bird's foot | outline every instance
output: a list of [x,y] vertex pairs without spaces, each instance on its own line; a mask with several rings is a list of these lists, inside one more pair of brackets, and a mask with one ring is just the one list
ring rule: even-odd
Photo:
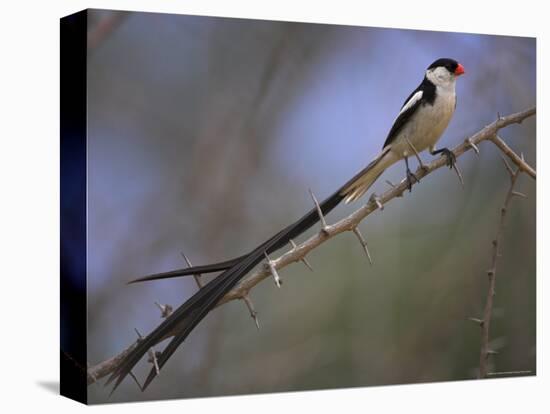
[[456,163],[456,158],[455,154],[452,151],[447,148],[443,148],[441,149],[436,152],[441,153],[447,158],[446,165],[451,169],[453,168]]
[[411,170],[407,168],[406,173],[407,187],[410,193],[412,190],[412,185],[415,183],[419,183],[420,181],[416,175],[410,171]]

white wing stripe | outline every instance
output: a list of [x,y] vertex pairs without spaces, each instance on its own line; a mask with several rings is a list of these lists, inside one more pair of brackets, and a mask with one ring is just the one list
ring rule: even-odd
[[423,94],[423,91],[419,91],[415,93],[410,99],[402,108],[398,116],[405,112],[406,111],[411,107],[418,101],[422,98]]

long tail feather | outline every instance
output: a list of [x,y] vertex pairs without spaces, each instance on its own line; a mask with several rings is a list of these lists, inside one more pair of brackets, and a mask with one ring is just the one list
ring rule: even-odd
[[396,161],[393,156],[388,145],[372,162],[371,162],[362,170],[351,179],[343,188],[342,193],[345,197],[345,202],[346,204],[356,200],[363,196],[385,170]]
[[[278,233],[267,241],[263,243],[230,268],[226,270],[196,293],[178,308],[151,333],[138,343],[136,347],[119,365],[109,378],[106,384],[115,381],[111,393],[116,389],[137,363],[147,352],[150,348],[175,333],[177,333],[162,354],[158,362],[164,364],[176,349],[192,330],[207,314],[216,304],[236,283],[254,267],[264,259],[264,252],[269,252],[279,249],[289,242],[289,240],[295,238],[308,229],[319,220],[317,209],[313,208],[302,218]],[[343,198],[339,190],[320,204],[321,211],[326,214],[336,207]]]
[[[240,262],[248,256],[248,253],[242,256],[224,261],[207,265],[202,265],[179,269],[167,272],[153,274],[129,281],[128,284],[131,284],[141,282],[188,276],[199,274],[210,273],[227,270]],[[288,229],[286,228],[262,244],[262,246],[266,246],[273,240],[286,230]],[[275,248],[271,247],[270,250],[266,247],[266,251],[268,254],[284,246],[285,243],[279,243]]]
[[[320,220],[316,207],[312,209],[300,219],[279,232],[249,253],[238,258],[214,264],[194,267],[144,277],[135,281],[151,280],[224,270],[221,274],[201,289],[178,308],[144,339],[140,341],[134,350],[128,355],[123,360],[110,376],[106,384],[114,383],[112,394],[137,363],[147,352],[150,348],[168,337],[173,336],[170,342],[163,351],[157,361],[160,369],[196,326],[216,305],[221,298],[229,291],[249,272],[265,258],[264,254],[276,251],[307,230]],[[360,183],[366,172],[371,171],[374,167],[387,152],[383,152],[380,156],[319,205],[324,216],[337,206],[355,188],[354,184]],[[154,367],[149,374],[143,387],[144,390],[157,375]]]
[[131,284],[140,282],[149,281],[194,275],[199,274],[211,273],[226,270],[244,259],[247,256],[245,255],[222,262],[179,269],[167,272],[153,274],[145,276],[129,281],[128,284]]
[[[179,269],[167,272],[153,274],[145,276],[129,281],[128,284],[179,277],[188,276],[198,274],[209,273],[227,270],[240,262],[248,256],[248,254],[232,259],[207,265],[202,265]],[[317,211],[313,208],[306,216],[282,230],[258,247],[263,247],[264,251],[269,254],[281,248],[290,241],[290,239],[296,236],[279,239],[279,236],[293,228],[303,229],[298,235],[302,233],[318,221],[318,217],[314,213]],[[324,214],[328,214],[342,199],[339,195],[340,190],[322,202],[320,206]],[[272,242],[277,239],[276,243]]]
[[[249,258],[242,263],[232,274],[228,274],[216,293],[190,315],[189,321],[181,331],[177,334],[163,351],[158,361],[159,368],[162,368],[167,361],[195,327],[208,313],[225,294],[228,291],[240,280],[242,273],[246,274],[258,263],[263,260],[263,254],[258,251],[251,254]],[[144,391],[156,376],[156,369],[153,367],[150,371],[148,376],[141,389]]]

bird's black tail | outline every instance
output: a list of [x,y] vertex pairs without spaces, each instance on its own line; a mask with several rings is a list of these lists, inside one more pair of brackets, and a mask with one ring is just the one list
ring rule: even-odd
[[[310,228],[321,219],[315,206],[307,214],[272,237],[249,253],[240,257],[213,264],[186,268],[147,276],[135,280],[129,283],[220,271],[224,271],[201,289],[178,308],[151,333],[138,342],[137,346],[123,359],[108,379],[107,384],[114,382],[112,393],[130,372],[137,363],[148,351],[151,347],[168,338],[173,337],[157,359],[159,369],[163,367],[165,363],[200,321],[214,308],[221,298],[235,286],[238,282],[270,253],[281,248]],[[378,160],[375,160],[345,184],[337,191],[319,204],[320,209],[323,215],[327,214],[349,195],[350,189],[370,171]],[[156,375],[156,368],[153,366],[142,388],[142,391],[149,385]]]
[[[194,328],[235,284],[265,258],[265,253],[270,253],[281,248],[307,230],[319,221],[319,215],[315,207],[300,219],[287,227],[249,253],[238,258],[210,265],[193,267],[171,272],[148,276],[137,281],[151,280],[212,271],[224,270],[221,274],[202,288],[178,308],[153,331],[139,342],[134,350],[125,357],[109,377],[107,384],[114,382],[112,393],[150,348],[166,338],[173,337],[157,360],[160,369]],[[327,214],[343,200],[342,189],[348,186],[350,182],[319,204],[322,214]],[[142,388],[144,390],[157,375],[154,366]]]
[[[262,244],[257,248],[262,248],[265,253],[269,254],[283,247],[293,239],[307,230],[319,220],[318,214],[315,207],[299,220],[285,228]],[[171,271],[144,276],[137,279],[131,280],[128,284],[179,277],[208,273],[223,271],[229,269],[248,257],[250,253],[224,261],[210,264],[178,269]],[[344,188],[348,188],[352,180],[331,196],[320,203],[320,208],[324,215],[327,214],[341,202],[344,197],[342,193]],[[359,176],[358,174],[354,179]],[[271,243],[276,240],[277,242]]]
[[127,284],[131,284],[140,282],[158,280],[186,276],[208,273],[219,272],[228,269],[244,259],[248,255],[244,255],[239,257],[221,262],[205,265],[196,266],[160,273],[153,274],[141,277],[137,279],[132,280]]
[[[320,205],[324,215],[329,212],[344,199],[348,203],[356,200],[362,196],[370,187],[387,167],[396,161],[390,155],[389,147],[386,147],[377,157],[345,184],[335,193],[323,201]],[[242,256],[224,261],[210,264],[179,269],[167,272],[152,274],[127,282],[130,284],[140,282],[156,280],[200,274],[217,272],[226,270],[236,265],[246,258],[248,254]],[[281,231],[259,246],[268,254],[279,249],[289,242],[291,239],[304,232],[320,219],[315,209],[313,209],[299,220]],[[277,238],[278,243],[270,243]],[[292,236],[289,235],[291,231],[294,232]]]

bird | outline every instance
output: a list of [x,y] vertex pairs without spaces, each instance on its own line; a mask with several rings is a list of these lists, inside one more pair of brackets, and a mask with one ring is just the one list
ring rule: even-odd
[[406,164],[406,176],[410,192],[413,180],[418,181],[417,177],[409,170],[408,157],[428,149],[433,156],[442,153],[447,157],[449,167],[453,166],[455,158],[451,151],[446,147],[436,151],[435,146],[449,123],[456,108],[456,78],[464,74],[466,69],[454,59],[442,58],[435,61],[428,67],[421,83],[409,96],[405,101],[389,132],[380,154],[344,190],[346,203],[357,200],[369,189],[376,180],[386,169],[403,158]]
[[[320,213],[326,215],[343,201],[349,203],[357,200],[363,196],[386,169],[401,160],[405,161],[407,186],[410,192],[413,184],[419,181],[409,168],[408,158],[428,149],[431,155],[441,154],[447,158],[446,163],[452,168],[457,159],[449,148],[436,149],[436,144],[447,127],[455,111],[456,105],[456,79],[465,73],[463,65],[450,58],[439,58],[429,65],[420,84],[406,99],[392,125],[379,154],[363,169],[331,195],[309,211],[303,216],[246,254],[225,261],[148,275],[128,282],[133,283],[207,273],[222,272],[204,286],[174,311],[148,335],[140,339],[134,348],[124,356],[108,378],[106,385],[113,383],[112,394],[137,363],[151,348],[167,338],[172,338],[157,358],[157,365],[160,370],[196,326],[237,283],[269,254],[285,246],[320,220]],[[143,392],[157,375],[157,368],[153,366],[142,387]]]

